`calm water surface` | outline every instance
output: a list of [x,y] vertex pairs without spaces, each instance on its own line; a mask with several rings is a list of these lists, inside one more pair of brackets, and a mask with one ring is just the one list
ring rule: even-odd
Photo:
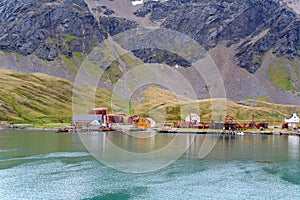
[[[300,163],[299,136],[263,136],[259,135],[243,136],[221,136],[211,153],[204,159],[199,159],[198,154],[205,135],[198,135],[193,139],[193,143],[182,157],[167,167],[150,173],[136,174],[125,173],[109,168],[97,160],[84,148],[78,135],[74,134],[56,134],[52,132],[38,131],[0,131],[0,199],[6,200],[17,199],[300,199]],[[143,153],[161,148],[166,141],[170,141],[175,136],[171,134],[157,134],[155,138],[139,139],[115,132],[116,133],[106,133],[111,141],[122,148],[126,148],[132,152]],[[101,133],[96,133],[101,137]]]

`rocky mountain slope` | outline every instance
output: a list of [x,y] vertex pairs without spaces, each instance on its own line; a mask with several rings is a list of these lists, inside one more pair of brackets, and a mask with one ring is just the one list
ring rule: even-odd
[[[90,52],[93,47],[98,45],[110,34],[115,34],[135,26],[134,22],[128,22],[125,20],[111,17],[111,18],[106,17],[114,12],[105,7],[99,7],[99,12],[102,12],[104,16],[101,16],[100,19],[95,19],[89,9],[87,4],[82,0],[42,0],[38,1],[30,0],[4,0],[0,2],[0,22],[1,26],[0,31],[0,49],[4,51],[15,52],[24,55],[28,55],[33,54],[42,59],[52,61],[62,54],[68,57],[72,57],[74,52],[82,52],[86,53]],[[98,20],[100,20],[100,26]]]
[[299,2],[300,4],[299,0],[283,0],[283,2],[287,3],[289,6],[290,7],[297,13],[299,14],[300,12],[300,6]]
[[246,69],[252,74],[260,67],[264,54],[270,50],[275,54],[279,56],[285,56],[291,59],[299,55],[300,38],[300,20],[296,14],[287,6],[282,4],[278,1],[260,0],[234,1],[230,0],[218,1],[205,1],[190,0],[186,1],[178,1],[156,2],[148,1],[139,9],[134,13],[140,17],[149,16],[150,21],[160,21],[161,27],[171,29],[186,34],[201,44],[208,50],[220,44],[224,43],[228,46],[235,44],[239,44],[235,56],[239,62],[239,66]]
[[[128,0],[124,1],[108,0],[37,0],[2,0],[0,4],[0,58],[2,62],[1,67],[20,71],[35,72],[41,72],[73,80],[83,60],[90,51],[110,36],[138,27],[158,27],[170,29],[184,34],[195,40],[206,49],[214,60],[222,75],[225,85],[227,97],[237,101],[247,97],[268,97],[272,102],[283,103],[300,104],[298,94],[300,90],[299,56],[300,38],[300,19],[297,13],[282,1],[274,0],[246,0],[242,1],[232,0],[179,0],[157,1],[144,1],[135,6]],[[190,80],[199,98],[209,98],[207,87],[203,79],[190,68],[192,64],[174,54],[156,49],[148,49],[143,48],[134,51],[128,56],[118,60],[108,67],[107,76],[113,78],[103,80],[103,85],[108,88],[119,79],[126,68],[131,68],[142,62],[156,62],[182,66],[177,70]],[[296,4],[290,1],[289,5]]]

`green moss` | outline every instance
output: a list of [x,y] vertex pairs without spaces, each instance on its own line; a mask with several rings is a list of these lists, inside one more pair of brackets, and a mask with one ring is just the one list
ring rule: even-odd
[[76,39],[77,37],[70,34],[66,34],[65,37],[64,42],[70,42]]
[[119,67],[119,63],[118,61],[114,61],[104,72],[101,78],[101,80],[105,81],[107,80],[111,80],[109,81],[113,84],[115,83],[122,77],[123,73],[120,69]]
[[62,54],[61,57],[64,63],[75,73],[77,72],[77,68],[75,62],[74,64],[74,60],[72,60],[72,59],[67,57],[66,55]]
[[73,56],[80,62],[80,65],[83,61],[83,56],[82,52],[81,52],[76,51],[72,52]]
[[300,64],[299,57],[295,57],[294,60],[288,60],[288,63],[292,66],[294,74],[295,74],[298,81],[300,80]]
[[126,54],[125,54],[121,56],[120,55],[120,59],[125,62],[128,69],[131,69],[137,66],[139,66],[143,64],[143,62],[136,58],[132,58],[130,55]]
[[54,39],[50,37],[47,37],[45,41],[47,44],[51,44],[54,43]]
[[254,98],[256,100],[268,102],[272,102],[272,101],[268,95],[264,95],[262,96],[258,96]]
[[290,73],[286,66],[286,63],[284,58],[282,57],[278,57],[280,58],[276,58],[276,60],[272,63],[270,65],[267,73],[273,85],[277,86],[285,90],[294,90],[294,88],[291,81],[292,78]]

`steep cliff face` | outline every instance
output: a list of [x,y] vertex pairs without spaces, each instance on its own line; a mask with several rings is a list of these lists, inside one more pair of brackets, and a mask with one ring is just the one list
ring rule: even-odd
[[[191,37],[197,41],[207,49],[210,49],[219,44],[226,43],[228,47],[233,44],[239,44],[237,51],[235,55],[238,59],[240,67],[245,68],[252,74],[260,67],[264,54],[270,50],[279,56],[285,56],[290,59],[299,56],[300,36],[300,21],[298,17],[288,6],[283,4],[276,0],[255,0],[237,1],[233,0],[211,1],[189,0],[172,0],[165,2],[158,2],[148,1],[144,3],[143,7],[137,10],[135,14],[140,17],[144,17],[148,16],[151,21],[160,21],[162,27],[181,32]],[[245,39],[244,43],[239,43]]]
[[45,0],[41,1],[25,0],[5,0],[0,2],[1,33],[0,46],[1,50],[12,51],[25,55],[34,54],[41,59],[54,60],[60,53],[71,56],[73,51],[89,51],[92,46],[91,40],[96,43],[101,41],[106,35],[98,26],[97,22],[89,12],[87,6],[84,2],[79,0],[71,1],[61,1]]
[[[228,47],[233,44],[239,44],[235,56],[239,62],[239,66],[253,73],[260,67],[264,54],[271,50],[274,54],[292,59],[299,55],[300,37],[300,18],[288,6],[281,3],[277,0],[248,0],[244,1],[230,0],[215,1],[199,0],[170,0],[168,1],[146,1],[141,8],[136,11],[135,15],[142,18],[148,17],[150,21],[159,23],[161,27],[178,31],[187,35],[196,40],[208,50],[219,44],[226,43]],[[28,0],[2,0],[0,4],[0,49],[19,53],[24,55],[35,54],[37,57],[51,61],[61,54],[71,57],[73,52],[89,52],[95,46],[102,42],[109,34],[114,35],[132,28],[137,27],[137,23],[123,18],[112,16],[115,11],[103,5],[93,9],[100,15],[99,19],[95,19],[84,0],[66,0],[62,1],[56,0],[42,0],[38,1]],[[171,60],[166,56],[149,59],[154,53],[148,50],[135,51],[135,55],[146,62],[161,62],[165,59]],[[177,58],[167,62],[174,65],[183,63],[176,63]]]
[[51,61],[58,57],[61,53],[71,58],[74,52],[90,52],[93,46],[96,46],[103,41],[107,37],[108,33],[113,34],[125,30],[129,27],[134,26],[133,22],[128,23],[125,19],[112,18],[104,17],[110,15],[112,11],[102,8],[104,15],[100,20],[100,26],[98,20],[94,18],[87,5],[83,0],[41,0],[37,1],[31,0],[4,0],[0,2],[0,49],[6,51],[19,53],[24,55],[35,54],[37,57]]

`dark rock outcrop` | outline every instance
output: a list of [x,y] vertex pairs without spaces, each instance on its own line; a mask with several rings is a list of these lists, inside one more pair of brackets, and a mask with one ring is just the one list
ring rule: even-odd
[[165,63],[168,65],[173,66],[177,64],[178,65],[182,67],[190,67],[191,65],[191,63],[185,59],[181,57],[175,53],[164,50],[158,49],[153,49],[145,48],[143,49],[133,50],[133,54],[138,57],[142,58],[144,63]]
[[[92,48],[103,41],[110,34],[114,34],[132,28],[135,24],[132,22],[128,22],[124,19],[103,17],[99,20],[105,24],[99,23],[90,12],[88,7],[84,0],[66,0],[62,1],[52,0],[41,0],[37,1],[31,0],[4,0],[0,2],[0,50],[19,53],[24,55],[35,54],[37,57],[51,61],[55,59],[60,54],[64,54],[70,58],[73,51],[86,52],[90,52]],[[107,8],[103,8],[106,15],[110,15],[115,12]]]
[[[242,40],[247,40],[237,47],[236,57],[238,58],[240,67],[245,68],[250,72],[253,73],[260,67],[264,54],[271,49],[274,54],[292,59],[295,56],[299,56],[300,37],[300,24],[298,16],[288,7],[277,0],[247,0],[243,1],[231,0],[214,1],[202,0],[170,0],[166,2],[161,2],[147,1],[140,9],[135,12],[135,15],[141,17],[149,16],[149,19],[153,21],[162,21],[161,27],[171,29],[186,34],[198,42],[208,50],[221,43],[225,43],[228,45],[237,44]],[[260,35],[265,30],[266,34]]]
[[[151,21],[159,23],[161,27],[177,31],[194,39],[207,50],[212,48],[219,44],[225,44],[229,47],[233,44],[238,44],[235,56],[238,60],[239,66],[253,73],[260,67],[264,55],[271,50],[274,54],[292,59],[296,56],[300,56],[299,50],[300,44],[300,18],[289,7],[277,0],[246,0],[242,1],[234,0],[169,0],[167,1],[146,1],[142,7],[134,13],[139,17],[148,17]],[[100,43],[109,35],[114,35],[139,26],[137,23],[114,15],[115,12],[106,5],[102,5],[95,8],[99,15],[100,19],[95,19],[84,0],[66,0],[62,1],[54,0],[2,0],[0,4],[0,50],[19,53],[25,55],[34,54],[40,58],[51,61],[61,54],[72,57],[74,51],[85,52],[90,52],[93,47]],[[189,64],[180,57],[165,51],[156,49],[140,49],[133,53],[146,62],[162,62],[174,65],[189,66]]]
[[137,27],[137,25],[135,22],[124,19],[126,18],[109,17],[101,16],[100,19],[100,23],[103,28],[104,28],[106,32],[113,36],[114,35]]

